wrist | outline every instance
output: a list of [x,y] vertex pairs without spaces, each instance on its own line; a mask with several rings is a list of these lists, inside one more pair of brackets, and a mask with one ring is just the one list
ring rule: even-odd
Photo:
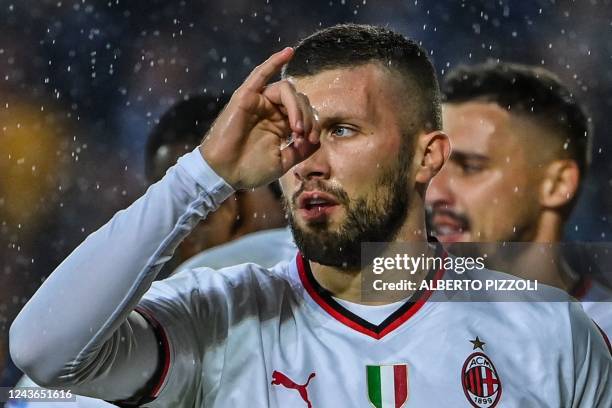
[[204,160],[211,169],[221,178],[235,190],[237,190],[238,181],[233,179],[230,172],[225,168],[224,163],[225,161],[221,159],[217,159],[217,155],[210,151],[206,148],[205,144],[201,144],[198,148],[199,152]]
[[182,168],[184,174],[188,174],[201,188],[214,195],[220,194],[216,199],[223,200],[235,192],[235,190],[203,157],[198,146],[198,148],[180,158],[177,164],[178,167]]

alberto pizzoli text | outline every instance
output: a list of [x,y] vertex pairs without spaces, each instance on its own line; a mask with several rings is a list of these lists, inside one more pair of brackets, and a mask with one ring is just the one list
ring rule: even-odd
[[510,279],[498,279],[476,280],[463,279],[459,280],[446,279],[434,280],[423,280],[419,283],[405,279],[395,282],[385,282],[382,280],[376,280],[372,283],[375,291],[405,291],[426,290],[449,291],[526,291],[538,291],[538,284],[537,280]]

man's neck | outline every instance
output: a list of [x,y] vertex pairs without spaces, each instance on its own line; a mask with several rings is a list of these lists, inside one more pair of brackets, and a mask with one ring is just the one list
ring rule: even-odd
[[[563,220],[560,214],[556,212],[549,211],[544,213],[540,219],[535,237],[533,239],[534,246],[536,250],[531,252],[522,260],[529,269],[527,273],[534,277],[528,276],[531,279],[537,279],[542,283],[557,287],[569,293],[572,291],[578,282],[578,277],[571,269],[563,258],[559,244],[562,239],[563,233]],[[538,254],[544,248],[550,247],[547,251],[548,255],[548,262],[543,262],[546,258]]]
[[533,245],[516,258],[512,266],[513,274],[527,279],[536,280],[541,283],[557,287],[569,293],[572,291],[578,282],[578,276],[574,274],[563,258],[557,243],[549,243],[535,242]]
[[[387,302],[368,302],[363,300],[362,283],[362,274],[364,271],[360,268],[349,269],[324,265],[310,261],[310,266],[314,277],[319,284],[337,298],[355,303],[376,305],[390,303],[398,299],[391,299]],[[427,242],[427,236],[423,220],[419,222],[405,223],[400,230],[393,242],[420,243],[419,249],[414,249],[415,253],[414,256],[418,256],[422,250],[423,244]],[[419,285],[419,279],[423,279],[428,271],[419,271],[411,278]],[[407,244],[407,251],[410,251],[410,246]],[[371,270],[366,273],[372,273]]]
[[562,220],[558,214],[550,212],[541,216],[532,235],[515,237],[517,243],[510,247],[511,255],[506,250],[502,250],[502,259],[489,258],[490,268],[499,270],[525,279],[536,280],[540,283],[557,287],[568,292],[572,291],[578,282],[577,276],[573,273],[564,260],[558,245],[562,237]]

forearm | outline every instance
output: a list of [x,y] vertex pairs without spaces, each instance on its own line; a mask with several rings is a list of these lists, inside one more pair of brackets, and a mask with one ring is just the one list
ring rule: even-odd
[[97,358],[104,358],[105,343],[126,319],[138,301],[150,286],[160,268],[172,255],[175,248],[197,222],[232,193],[232,189],[209,168],[196,150],[180,160],[160,182],[150,187],[146,194],[126,209],[119,212],[106,224],[87,238],[49,277],[20,313],[10,329],[11,354],[16,363],[35,381],[50,385],[72,384],[85,378],[94,378],[101,366],[91,363]]

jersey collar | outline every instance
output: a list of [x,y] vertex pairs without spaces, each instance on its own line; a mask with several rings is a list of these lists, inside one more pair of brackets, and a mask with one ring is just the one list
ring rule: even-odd
[[[331,293],[320,285],[314,277],[308,260],[299,251],[296,257],[296,261],[299,277],[302,284],[312,299],[323,309],[336,320],[354,330],[378,340],[382,338],[400,326],[413,316],[426,302],[432,294],[433,290],[425,290],[417,291],[413,296],[382,322],[378,325],[373,324],[356,315],[344,307],[334,299]],[[425,279],[435,281],[441,279],[445,271],[443,267],[438,270],[431,270],[428,274]],[[436,245],[437,251],[441,251],[441,255],[444,259],[447,255],[443,250],[441,245]]]

